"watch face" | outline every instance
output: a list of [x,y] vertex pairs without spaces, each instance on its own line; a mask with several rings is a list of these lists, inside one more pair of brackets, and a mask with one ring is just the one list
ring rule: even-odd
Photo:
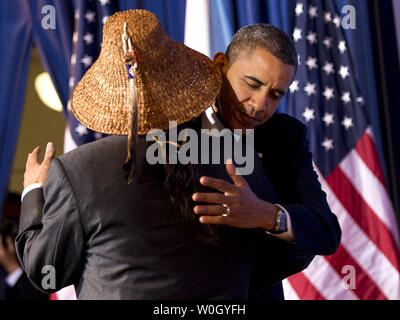
[[280,217],[279,226],[281,232],[286,232],[287,230],[287,216],[285,212],[281,211],[280,213]]

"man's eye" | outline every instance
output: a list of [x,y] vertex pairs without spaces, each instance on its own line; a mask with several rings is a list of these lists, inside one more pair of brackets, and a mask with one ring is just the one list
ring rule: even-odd
[[279,100],[284,96],[281,94],[276,92],[272,94],[273,99]]
[[246,82],[249,87],[253,89],[257,89],[260,87],[257,85]]

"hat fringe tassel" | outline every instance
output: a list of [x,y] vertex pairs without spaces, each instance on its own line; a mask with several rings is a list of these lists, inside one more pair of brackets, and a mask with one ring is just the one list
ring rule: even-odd
[[[138,122],[137,115],[137,102],[136,89],[134,79],[129,79],[129,104],[130,108],[129,115],[129,126],[127,146],[127,157],[125,161],[125,165],[128,165],[131,159],[133,160],[128,179],[129,185],[133,180],[134,175],[135,171],[136,154],[133,149],[133,140],[137,138],[137,126]],[[133,157],[131,156],[133,151]]]
[[138,126],[138,112],[137,95],[135,83],[135,76],[137,68],[138,57],[136,52],[133,48],[131,39],[127,31],[127,24],[125,21],[124,26],[124,32],[122,35],[122,39],[124,55],[124,60],[128,71],[129,81],[129,92],[128,97],[129,113],[128,126],[127,153],[127,157],[125,161],[124,166],[128,166],[130,162],[132,162],[128,179],[129,184],[133,181],[135,170],[136,154],[133,149],[134,143],[134,139],[137,140]]

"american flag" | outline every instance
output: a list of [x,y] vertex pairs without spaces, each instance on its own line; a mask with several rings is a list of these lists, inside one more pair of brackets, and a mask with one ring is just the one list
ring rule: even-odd
[[[73,48],[70,63],[70,75],[69,84],[71,97],[75,86],[98,57],[100,53],[102,38],[102,29],[105,22],[108,17],[118,10],[116,6],[116,1],[106,0],[78,0],[76,3],[75,18],[75,24],[73,38]],[[78,146],[104,137],[105,135],[88,129],[75,118],[70,108],[70,103],[68,103],[68,124],[67,128],[64,148],[64,152],[68,152]]]
[[337,252],[329,257],[318,256],[306,270],[287,279],[284,283],[286,299],[338,299],[342,300],[355,299],[367,300],[384,299],[400,299],[400,265],[399,234],[394,211],[388,194],[366,108],[366,103],[359,89],[342,25],[342,21],[334,2],[330,0],[306,1],[297,1],[295,8],[295,24],[293,32],[293,38],[298,54],[299,68],[288,97],[288,109],[290,114],[301,120],[307,125],[316,169],[332,210],[338,217],[342,232],[342,240]]

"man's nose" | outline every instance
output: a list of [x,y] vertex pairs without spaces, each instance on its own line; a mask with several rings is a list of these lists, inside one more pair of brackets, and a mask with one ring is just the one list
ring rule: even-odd
[[268,93],[266,92],[259,92],[259,93],[254,95],[251,100],[251,104],[254,110],[254,114],[255,113],[265,112],[268,101]]

